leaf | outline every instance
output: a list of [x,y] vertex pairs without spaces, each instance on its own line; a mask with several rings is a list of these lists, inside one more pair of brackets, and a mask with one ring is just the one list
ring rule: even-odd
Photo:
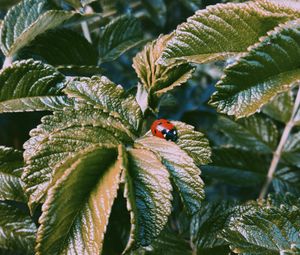
[[114,118],[112,114],[103,111],[90,106],[83,106],[79,108],[66,108],[61,111],[55,111],[53,115],[43,117],[41,125],[30,132],[31,138],[24,145],[24,158],[27,165],[23,174],[22,178],[25,184],[25,190],[29,198],[29,205],[33,211],[37,204],[43,201],[50,184],[50,182],[53,177],[53,169],[58,165],[64,162],[68,156],[75,156],[81,151],[93,145],[98,145],[104,143],[114,144],[116,146],[120,143],[130,144],[135,137],[130,132],[119,120]]
[[34,59],[43,61],[54,66],[58,66],[62,65],[93,66],[97,65],[98,55],[97,51],[84,37],[77,33],[69,29],[62,28],[48,31],[38,36],[26,47],[21,50],[18,54],[20,58],[24,59],[33,57]]
[[258,152],[263,153],[272,153],[276,148],[278,142],[278,138],[279,134],[276,126],[271,120],[258,115],[257,115],[246,118],[236,121],[226,117],[220,117],[218,123],[218,128],[230,139],[229,143],[235,147]]
[[230,243],[231,250],[236,253],[249,254],[253,255],[260,254],[266,255],[283,254],[291,249],[300,245],[299,228],[300,217],[299,214],[299,208],[290,209],[273,207],[271,208],[260,208],[253,212],[238,216],[232,219],[228,227],[222,232],[222,236],[226,241]]
[[143,39],[143,35],[141,25],[138,19],[137,19],[132,16],[126,15],[115,18],[109,24],[104,27],[99,39],[99,47],[100,63],[107,62],[114,60],[126,51],[135,46],[141,43]]
[[261,1],[254,1],[246,3],[236,4],[230,3],[211,6],[204,10],[197,11],[195,15],[191,17],[184,23],[178,26],[174,33],[174,35],[167,45],[162,55],[160,63],[165,65],[178,60],[199,63],[203,63],[223,59],[230,56],[239,54],[247,51],[247,48],[257,42],[260,37],[265,35],[270,30],[279,24],[299,17],[299,12],[290,8],[278,5],[268,1],[263,0]]
[[274,175],[274,177],[272,183],[275,192],[280,193],[293,192],[291,193],[298,194],[300,191],[300,184],[299,186],[300,180],[300,170],[294,167],[282,167],[278,169],[277,169]]
[[158,97],[177,86],[179,86],[187,81],[191,77],[194,70],[192,66],[188,64],[179,65],[173,65],[166,67],[161,65],[156,62],[160,57],[167,43],[170,39],[170,35],[164,35],[166,36],[161,36],[156,40],[147,44],[141,52],[137,54],[133,60],[133,66],[142,84],[148,92],[150,97]]
[[146,9],[150,15],[151,20],[158,26],[162,27],[166,24],[166,20],[167,8],[165,3],[164,0],[142,0],[142,2]]
[[155,154],[148,150],[142,149],[132,149],[128,151],[129,165],[125,177],[125,188],[124,195],[127,199],[127,207],[130,213],[131,225],[130,237],[126,249],[124,253],[128,252],[141,246],[146,246],[150,245],[152,240],[158,236],[166,224],[172,208],[171,204],[172,194],[171,196],[172,187],[169,179],[169,175],[168,171],[160,161],[160,160]]
[[27,199],[23,191],[22,187],[23,183],[21,181],[21,177],[23,165],[23,159],[22,152],[13,149],[8,147],[0,146],[0,200],[12,200],[26,203]]
[[284,160],[290,164],[295,166],[300,167],[300,132],[296,132],[298,133],[291,134],[288,139],[284,146],[283,152],[282,156]]
[[0,113],[7,112],[15,112],[26,111],[43,110],[47,109],[49,102],[52,106],[55,101],[60,101],[60,99],[50,98],[49,96],[59,95],[64,85],[63,84],[65,78],[52,67],[41,62],[30,60],[24,60],[22,61],[16,62],[11,66],[3,70],[0,74]]
[[17,5],[11,8],[6,15],[4,19],[3,25],[1,27],[1,49],[6,56],[12,56],[19,50],[23,47],[27,45],[37,37],[37,36],[50,29],[52,29],[60,25],[67,20],[71,18],[75,15],[75,12],[71,12],[59,10],[51,10],[53,6],[51,6],[47,0],[23,0]]
[[194,163],[192,158],[187,155],[179,146],[172,142],[167,141],[163,139],[155,137],[145,137],[135,141],[135,147],[150,150],[162,158],[162,162],[169,171],[173,181],[178,190],[183,203],[186,209],[190,214],[194,214],[199,210],[201,205],[201,201],[204,197],[204,190],[203,188],[204,184],[200,176],[201,171],[199,169]]
[[238,118],[248,116],[260,110],[261,107],[267,103],[278,94],[289,89],[300,80],[299,67],[300,47],[298,43],[300,39],[300,20],[294,20],[278,27],[273,31],[268,33],[268,36],[261,38],[259,43],[250,48],[248,53],[239,59],[225,70],[225,75],[216,85],[217,90],[212,97],[211,104],[217,108],[219,112],[230,115],[234,115]]
[[121,180],[121,174],[123,167],[123,158],[120,153],[117,160],[118,150],[114,147],[104,145],[93,147],[81,152],[78,156],[69,158],[64,164],[59,167],[63,173],[53,186],[49,191],[46,201],[42,209],[42,215],[39,220],[40,224],[38,231],[37,239],[36,254],[100,254],[105,232],[113,202],[117,195],[117,191]]
[[290,91],[289,91],[285,93],[282,93],[277,96],[269,103],[263,107],[263,113],[267,114],[267,115],[276,120],[281,122],[286,123],[291,119],[294,101],[293,100],[292,92]]
[[121,85],[115,85],[114,83],[104,76],[99,77],[95,76],[91,78],[82,78],[68,83],[66,88],[64,91],[69,97],[73,97],[81,101],[86,102],[92,105],[100,107],[108,111],[113,112],[119,115],[120,119],[125,121],[131,129],[137,131],[140,125],[142,114],[141,110],[139,106],[133,96],[127,95]]
[[212,164],[203,166],[201,168],[205,177],[209,177],[218,179],[219,181],[227,183],[231,185],[241,186],[244,187],[257,185],[261,185],[265,179],[270,163],[270,159],[251,151],[246,151],[239,149],[227,147],[220,147],[213,150]]
[[6,254],[10,253],[14,254],[18,253],[26,255],[32,254],[33,249],[35,240],[36,227],[31,218],[24,212],[20,209],[0,201],[0,249],[4,250]]

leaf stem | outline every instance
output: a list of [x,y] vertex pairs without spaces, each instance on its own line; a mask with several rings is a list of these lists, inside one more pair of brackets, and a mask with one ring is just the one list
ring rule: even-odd
[[8,67],[12,64],[13,60],[13,58],[11,57],[6,57],[3,64],[2,69],[4,69]]
[[259,197],[259,199],[263,199],[266,195],[268,191],[270,185],[273,179],[273,177],[281,157],[284,146],[286,143],[290,133],[293,128],[295,124],[295,117],[300,105],[300,87],[299,85],[297,96],[295,101],[291,118],[286,125],[283,132],[278,146],[275,152],[274,152],[272,161],[269,169],[268,172],[267,178],[261,190]]
[[[83,21],[81,22],[81,26],[83,33],[84,36],[91,44],[92,42],[91,36],[87,21]],[[91,13],[94,11],[90,8],[92,7],[86,6],[88,7],[85,7],[83,12],[86,13]]]

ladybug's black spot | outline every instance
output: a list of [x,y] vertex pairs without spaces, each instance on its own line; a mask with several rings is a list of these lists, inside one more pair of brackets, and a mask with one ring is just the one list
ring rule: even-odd
[[160,132],[163,134],[167,134],[167,130],[165,129],[164,129]]
[[159,122],[158,125],[162,125],[162,122]]
[[176,141],[178,138],[178,136],[176,128],[173,129],[168,131],[166,135],[166,140],[170,140],[174,142],[176,142]]
[[170,121],[167,121],[168,124],[171,124]]
[[155,129],[154,131],[155,135],[157,132]]

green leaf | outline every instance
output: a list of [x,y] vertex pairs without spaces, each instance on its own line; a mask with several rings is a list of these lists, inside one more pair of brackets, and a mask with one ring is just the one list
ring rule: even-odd
[[178,26],[174,33],[173,37],[168,44],[162,55],[160,62],[166,65],[177,60],[182,60],[190,62],[201,63],[223,59],[230,56],[239,54],[247,51],[247,48],[257,42],[259,38],[279,24],[286,21],[294,19],[299,16],[299,12],[290,8],[278,5],[266,0],[260,1],[251,1],[247,3],[235,4],[230,3],[211,6],[204,10],[197,11],[195,15],[191,17],[184,23]]
[[240,216],[233,217],[227,228],[222,232],[222,236],[226,241],[230,243],[231,250],[236,253],[243,254],[245,253],[253,255],[260,254],[264,255],[287,254],[294,247],[300,247],[300,241],[299,233],[300,225],[300,219],[299,208],[290,208],[288,209],[284,207],[279,208],[273,207],[269,208],[265,207],[266,208],[260,208]]
[[4,19],[3,25],[1,27],[1,48],[3,52],[6,56],[13,56],[18,50],[27,45],[39,35],[48,30],[56,27],[60,25],[67,20],[71,18],[75,15],[75,12],[71,12],[59,10],[51,10],[53,6],[50,5],[48,0],[23,0],[17,5],[11,8],[6,15]]
[[149,14],[152,21],[157,25],[161,27],[162,27],[165,25],[166,21],[167,8],[165,3],[164,0],[142,0],[142,2]]
[[285,93],[282,93],[277,96],[269,103],[263,107],[263,113],[267,114],[267,115],[276,120],[281,122],[286,123],[291,119],[294,102],[293,98],[292,93],[293,92],[289,91]]
[[141,27],[140,21],[132,16],[128,15],[126,16],[121,16],[112,20],[109,24],[104,27],[99,39],[99,47],[100,63],[107,62],[114,60],[126,51],[135,46],[139,44],[143,41],[143,35]]
[[178,190],[181,197],[183,203],[185,207],[190,214],[194,214],[199,210],[201,205],[201,201],[204,197],[204,190],[203,188],[204,184],[200,176],[201,171],[199,169],[194,163],[192,158],[176,144],[157,137],[145,137],[135,141],[135,147],[150,150],[162,158],[162,162],[169,171],[173,181]]
[[23,183],[21,181],[21,176],[23,169],[23,159],[22,152],[13,149],[8,147],[0,146],[0,200],[12,200],[26,203],[27,199],[23,191],[22,187]]
[[267,103],[274,97],[281,92],[288,90],[300,80],[300,72],[298,67],[300,63],[300,47],[299,43],[300,37],[300,20],[294,20],[278,27],[273,31],[268,33],[268,36],[261,38],[259,43],[250,48],[248,53],[239,59],[225,70],[225,75],[216,85],[217,90],[211,100],[211,104],[217,107],[218,111],[230,115],[234,115],[238,118],[248,116],[260,110],[261,107]]
[[125,178],[126,181],[124,194],[127,199],[127,207],[130,212],[131,222],[131,229],[130,236],[125,253],[142,246],[146,246],[150,245],[152,240],[158,236],[166,224],[172,208],[171,204],[172,194],[171,196],[172,187],[169,178],[169,172],[160,161],[160,159],[155,154],[148,150],[142,149],[130,149],[128,152],[128,157],[129,163]]
[[258,115],[257,115],[246,118],[236,121],[226,117],[219,117],[218,125],[218,129],[222,131],[230,139],[229,143],[235,147],[258,152],[263,153],[272,153],[276,148],[278,141],[278,131],[276,126],[271,120]]
[[284,146],[283,152],[282,156],[284,160],[290,164],[295,166],[300,167],[300,132],[296,132],[298,133],[291,134],[288,139]]
[[133,66],[142,84],[148,92],[150,97],[158,97],[177,86],[179,86],[187,81],[191,77],[194,70],[192,66],[188,64],[179,65],[171,65],[167,67],[161,65],[156,62],[160,57],[167,43],[170,39],[170,35],[164,35],[166,36],[161,36],[156,40],[147,44],[141,52],[137,54],[133,60]]
[[204,166],[202,166],[203,176],[208,177],[215,178],[222,182],[232,185],[247,187],[248,186],[261,185],[265,178],[270,164],[270,160],[263,156],[251,151],[246,151],[239,149],[227,147],[222,147],[213,149],[212,164]]
[[133,96],[126,94],[124,90],[121,85],[117,85],[104,76],[100,77],[96,76],[91,78],[83,78],[69,82],[65,90],[64,91],[69,97],[73,97],[80,101],[88,103],[96,107],[102,108],[110,112],[116,113],[115,117],[119,117],[121,121],[124,120],[131,129],[137,131],[140,125],[142,117],[142,113],[140,108]]
[[121,175],[123,168],[123,158],[120,153],[118,158],[118,150],[114,147],[104,145],[93,147],[81,152],[78,156],[69,158],[64,164],[60,166],[58,172],[63,172],[59,178],[49,191],[46,201],[42,208],[42,215],[39,220],[40,224],[38,231],[37,239],[36,254],[101,254],[103,240],[110,213],[121,179]]
[[33,251],[35,240],[36,227],[31,218],[24,212],[20,209],[0,201],[0,250],[5,250],[3,254],[7,254],[11,252],[12,255],[17,253],[26,255],[33,254]]
[[70,65],[64,66],[66,65],[59,65],[61,66],[56,66],[56,69],[60,72],[67,76],[72,76],[81,77],[81,76],[85,77],[89,77],[97,75],[100,75],[104,73],[104,69],[98,66],[84,66]]
[[[54,68],[39,61],[25,60],[24,61],[16,62],[11,66],[3,70],[0,74],[0,113],[7,112],[32,111],[37,110],[44,110],[51,101],[58,101],[53,98],[48,97],[60,94],[64,80],[64,76],[57,72]],[[42,105],[44,101],[46,105]]]
[[24,158],[27,165],[23,174],[22,178],[25,184],[25,190],[29,198],[29,205],[33,211],[37,204],[43,201],[53,175],[53,169],[58,165],[64,162],[68,156],[74,155],[92,145],[104,143],[108,143],[116,145],[120,143],[130,144],[134,137],[126,127],[117,119],[111,114],[95,108],[91,106],[83,106],[79,108],[66,108],[61,111],[56,111],[53,115],[42,117],[42,124],[35,129],[29,134],[33,137],[24,144],[25,151]]
[[21,50],[18,54],[20,58],[24,59],[33,57],[35,59],[40,60],[49,64],[56,66],[62,65],[93,66],[97,65],[98,57],[98,52],[84,37],[77,33],[69,29],[62,28],[48,31],[40,35],[26,47]]
[[273,182],[272,180],[272,185],[276,193],[283,193],[290,192],[296,194],[300,193],[300,170],[299,168],[291,167],[282,167],[278,169],[277,169],[274,175]]

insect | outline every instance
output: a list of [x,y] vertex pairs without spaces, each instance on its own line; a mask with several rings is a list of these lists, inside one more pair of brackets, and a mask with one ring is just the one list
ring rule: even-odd
[[153,135],[164,139],[173,141],[174,142],[176,141],[178,137],[178,133],[176,127],[169,121],[165,119],[159,119],[155,121],[154,121],[152,125],[151,126],[151,131]]

